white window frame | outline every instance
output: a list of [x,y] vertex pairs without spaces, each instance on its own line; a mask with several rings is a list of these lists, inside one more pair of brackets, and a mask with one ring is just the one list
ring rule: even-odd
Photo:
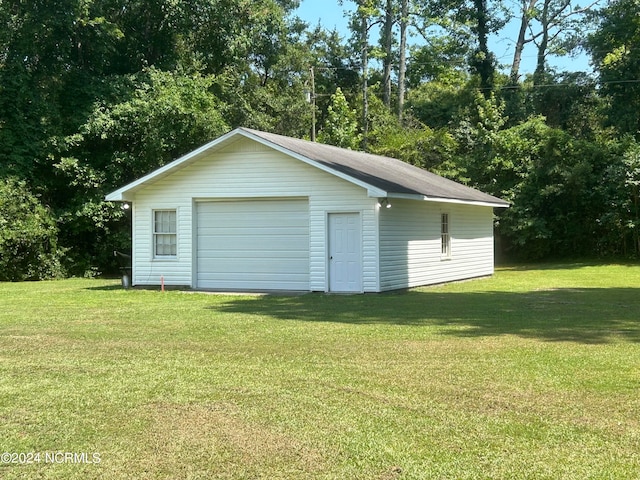
[[441,258],[446,260],[451,258],[451,215],[447,212],[442,212],[440,216],[441,238]]
[[[153,259],[177,259],[178,238],[177,233],[177,209],[155,209],[152,213],[152,229]],[[164,215],[168,218],[162,218],[158,221],[158,215]],[[158,243],[161,238],[163,243]]]

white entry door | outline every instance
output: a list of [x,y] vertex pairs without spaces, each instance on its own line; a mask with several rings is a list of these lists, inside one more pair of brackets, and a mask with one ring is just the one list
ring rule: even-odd
[[361,230],[360,213],[330,213],[329,218],[329,290],[333,292],[362,292],[362,267]]

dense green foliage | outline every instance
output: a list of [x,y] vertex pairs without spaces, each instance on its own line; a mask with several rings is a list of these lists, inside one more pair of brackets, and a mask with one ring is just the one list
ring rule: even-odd
[[60,263],[62,253],[58,246],[58,230],[55,222],[49,210],[33,195],[28,191],[24,182],[19,182],[12,179],[0,180],[0,281],[36,280],[56,277],[62,274]]
[[[598,3],[582,9],[563,1],[529,0],[517,8],[497,0],[358,0],[352,14],[352,39],[307,25],[295,17],[296,0],[160,0],[153,2],[113,0],[8,0],[0,3],[0,179],[16,178],[9,188],[25,190],[20,197],[46,205],[57,250],[50,252],[70,275],[113,269],[111,250],[128,248],[130,220],[119,207],[103,202],[104,194],[164,164],[232,128],[246,126],[297,137],[310,137],[312,112],[304,94],[314,88],[318,140],[398,158],[510,200],[512,208],[499,213],[496,225],[506,254],[524,258],[544,258],[552,256],[637,256],[640,252],[640,119],[640,63],[636,46],[640,37],[640,3],[636,0],[614,0],[598,11]],[[523,25],[511,66],[498,65],[486,39],[504,29],[506,18],[519,18]],[[547,57],[575,52],[578,47],[589,53],[596,73],[554,71],[547,65]],[[24,270],[27,279],[52,275],[48,257],[35,255]],[[535,44],[538,59],[534,75],[520,76],[522,47]],[[413,45],[400,52],[402,29],[413,34]],[[27,212],[33,203],[24,199]]]
[[340,87],[338,87],[335,94],[331,95],[331,103],[327,109],[327,116],[323,127],[318,136],[318,141],[322,143],[329,144],[349,149],[357,149],[360,143],[360,136],[358,133],[358,125],[356,111],[351,109]]

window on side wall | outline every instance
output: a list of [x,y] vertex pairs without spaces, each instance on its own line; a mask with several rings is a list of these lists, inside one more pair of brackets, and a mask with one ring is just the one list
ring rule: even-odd
[[154,239],[154,258],[169,258],[177,256],[177,239],[176,216],[176,209],[171,210],[154,210],[154,217],[153,235]]
[[446,259],[451,257],[451,247],[450,224],[449,213],[441,213],[441,257]]

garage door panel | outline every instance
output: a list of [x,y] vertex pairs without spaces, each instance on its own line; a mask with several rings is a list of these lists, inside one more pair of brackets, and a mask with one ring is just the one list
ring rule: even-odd
[[271,260],[258,258],[251,258],[251,262],[238,262],[233,259],[221,258],[203,260],[201,264],[202,268],[201,275],[205,275],[208,272],[218,272],[226,274],[237,273],[249,274],[255,272],[263,274],[271,273],[274,275],[285,275],[289,274],[293,275],[297,272],[303,271],[303,269],[306,265],[306,259],[303,257],[290,259],[284,258],[276,258]]
[[[262,287],[265,283],[269,283],[272,281],[268,279],[248,279],[243,276],[242,278],[236,279],[226,277],[222,278],[216,278],[209,280],[202,280],[205,282],[216,285],[220,283],[224,286],[206,287],[199,287],[202,288],[210,288],[218,290],[232,290],[241,291],[258,290],[262,291],[267,289]],[[297,281],[293,280],[282,280],[278,281],[278,286],[277,290],[288,290],[295,291],[300,290],[300,281]],[[254,287],[250,286],[252,285],[257,285]],[[275,290],[275,288],[271,288],[271,290]]]
[[[214,226],[218,223],[223,223],[227,225],[233,225],[234,220],[242,216],[251,218],[252,223],[256,228],[263,227],[269,227],[273,225],[273,221],[277,219],[278,225],[285,227],[295,227],[308,218],[308,212],[297,210],[284,210],[276,214],[262,211],[252,212],[235,211],[232,213],[226,213],[204,212],[200,217],[205,223]],[[229,203],[219,202],[219,205],[213,205],[217,202],[212,202],[211,208],[228,208],[232,209],[234,207],[228,207]]]
[[235,289],[276,289],[309,290],[309,232],[308,201],[304,199],[290,200],[260,200],[205,202],[198,204],[197,258],[196,263],[198,288]]
[[292,251],[286,250],[269,252],[270,258],[265,258],[264,254],[250,250],[236,250],[222,253],[214,250],[215,251],[205,251],[201,252],[200,260],[203,262],[233,262],[238,263],[237,258],[238,256],[242,256],[247,259],[256,260],[267,262],[272,261],[281,261],[294,260],[303,261],[309,258],[306,251]]
[[[299,208],[299,205],[292,205],[291,207],[280,205],[283,201],[279,200],[272,201],[266,200],[264,202],[244,201],[239,201],[203,202],[199,205],[211,205],[212,209],[205,208],[202,212],[202,218],[206,219],[215,218],[233,218],[242,215],[255,216],[256,212],[259,214],[258,221],[262,218],[268,217],[277,218],[281,218],[286,221],[288,219],[304,217],[309,208],[305,205],[304,209]],[[226,211],[220,209],[214,210],[214,204],[228,208]],[[281,214],[287,214],[285,218]],[[250,203],[254,205],[247,205]]]
[[[306,276],[302,275],[279,275],[255,273],[246,274],[242,273],[226,274],[203,274],[203,278],[209,281],[224,282],[233,282],[237,285],[245,281],[245,289],[246,287],[246,282],[269,282],[276,281],[279,283],[287,283],[290,285],[296,284],[305,280]],[[226,288],[226,284],[225,287],[219,287],[222,288]]]
[[218,238],[223,239],[235,239],[240,238],[244,239],[248,242],[256,243],[262,240],[276,240],[271,237],[277,237],[278,240],[293,239],[296,237],[303,237],[296,240],[308,239],[308,229],[304,229],[299,227],[288,227],[276,226],[268,228],[234,227],[199,228],[199,234],[205,236],[210,235],[214,235]]
[[[301,223],[306,221],[309,217],[306,213],[293,218],[283,218],[272,215],[265,215],[261,213],[257,213],[253,215],[233,215],[223,216],[213,215],[200,217],[200,222],[208,228],[216,230],[219,225],[224,225],[235,230],[239,230],[249,228],[259,231],[269,231],[273,228],[283,229],[294,228],[299,228]],[[251,225],[237,225],[238,218],[244,218],[251,219]],[[281,215],[288,215],[285,211]],[[221,204],[219,207],[224,208]]]
[[224,256],[243,252],[245,253],[256,252],[260,254],[264,252],[278,252],[303,251],[306,253],[308,249],[301,250],[300,243],[305,242],[306,238],[292,238],[288,237],[268,238],[261,238],[258,240],[251,239],[244,236],[239,236],[235,237],[216,237],[215,246],[208,246],[202,249],[203,252],[209,252],[214,255],[216,251],[224,252]]

